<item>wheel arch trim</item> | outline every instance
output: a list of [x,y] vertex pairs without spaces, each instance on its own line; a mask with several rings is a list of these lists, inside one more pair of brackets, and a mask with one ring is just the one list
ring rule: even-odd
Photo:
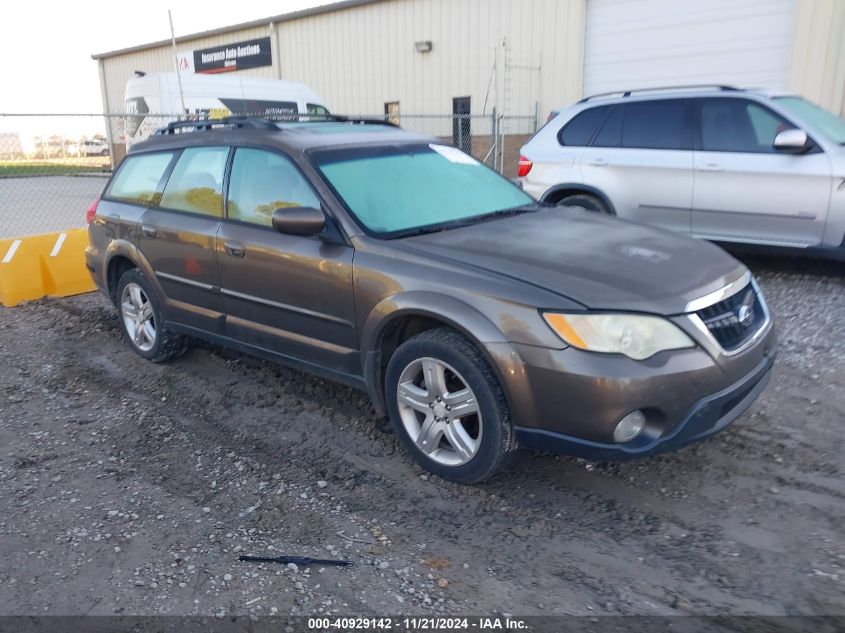
[[104,265],[102,273],[104,283],[106,288],[110,289],[108,276],[112,261],[117,257],[124,257],[133,263],[143,274],[152,287],[160,304],[164,305],[166,302],[165,296],[152,267],[149,262],[135,245],[128,241],[123,239],[116,239],[109,243],[105,250]]
[[615,208],[606,194],[598,188],[581,183],[570,182],[572,183],[560,183],[549,188],[542,196],[540,201],[545,202],[555,194],[567,190],[572,190],[599,198],[607,208],[612,215],[617,215]]
[[434,292],[422,291],[411,291],[383,299],[370,312],[361,330],[361,347],[364,375],[370,397],[379,412],[385,412],[381,351],[383,338],[390,324],[401,318],[417,316],[439,321],[463,335],[475,345],[490,365],[503,390],[512,418],[527,406],[527,396],[530,392],[527,387],[526,376],[522,361],[515,348],[493,322],[476,308],[456,298]]

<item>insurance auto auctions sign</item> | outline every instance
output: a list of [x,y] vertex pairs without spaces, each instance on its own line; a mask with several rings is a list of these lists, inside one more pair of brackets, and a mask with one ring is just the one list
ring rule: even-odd
[[257,39],[193,51],[193,60],[194,72],[198,73],[209,74],[227,72],[250,68],[272,66],[271,43],[271,37],[265,37]]

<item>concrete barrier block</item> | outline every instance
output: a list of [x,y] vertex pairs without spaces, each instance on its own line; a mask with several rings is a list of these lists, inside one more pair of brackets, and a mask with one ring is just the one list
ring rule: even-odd
[[48,296],[62,297],[93,291],[95,286],[85,265],[84,251],[88,242],[87,229],[73,229],[66,231],[26,237],[0,240],[0,304],[10,307],[22,302]]

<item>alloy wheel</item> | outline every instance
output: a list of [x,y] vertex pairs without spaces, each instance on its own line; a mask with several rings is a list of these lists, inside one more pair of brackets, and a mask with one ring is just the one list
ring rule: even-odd
[[397,399],[400,416],[405,430],[418,448],[431,459],[443,465],[459,466],[468,462],[476,455],[481,444],[482,424],[480,408],[476,396],[463,377],[453,367],[442,361],[428,356],[409,363],[401,373],[397,388]]
[[133,344],[140,350],[146,352],[151,350],[156,342],[156,331],[154,314],[151,302],[141,286],[133,282],[124,287],[121,298],[121,313],[126,330]]

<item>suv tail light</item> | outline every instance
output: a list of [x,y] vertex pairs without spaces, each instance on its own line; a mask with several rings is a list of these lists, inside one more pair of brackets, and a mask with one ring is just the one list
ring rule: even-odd
[[533,166],[533,162],[525,157],[520,155],[519,159],[517,177],[525,177],[531,170]]
[[91,224],[96,214],[98,205],[100,200],[99,199],[95,199],[88,208],[86,212],[86,223]]

